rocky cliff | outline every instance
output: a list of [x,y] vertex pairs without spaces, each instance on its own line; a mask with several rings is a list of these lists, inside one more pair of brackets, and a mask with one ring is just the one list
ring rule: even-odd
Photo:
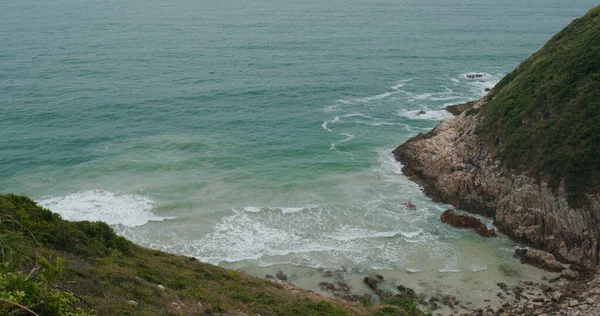
[[598,265],[600,226],[600,194],[598,177],[600,170],[600,70],[600,7],[596,7],[552,38],[545,46],[525,61],[513,72],[500,81],[487,97],[452,109],[457,116],[442,122],[429,133],[414,137],[394,150],[395,158],[402,163],[404,173],[422,186],[425,192],[434,200],[451,204],[469,211],[493,217],[498,229],[514,239],[555,254],[560,260],[591,266]]

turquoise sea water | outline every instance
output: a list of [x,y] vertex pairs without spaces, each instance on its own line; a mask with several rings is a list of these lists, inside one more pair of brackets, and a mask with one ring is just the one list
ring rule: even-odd
[[[441,119],[450,117],[443,106],[475,99],[571,21],[595,5],[594,1],[476,1],[472,0],[282,1],[197,1],[189,0],[27,1],[3,0],[0,4],[0,191],[26,194],[69,219],[105,220],[122,234],[142,245],[193,256],[203,261],[253,271],[270,266],[335,268],[343,265],[355,271],[378,269],[423,273],[432,277],[447,273],[491,273],[510,261],[513,244],[505,238],[483,241],[470,232],[455,230],[439,224],[439,214],[448,206],[431,202],[401,172],[389,151],[410,137],[429,130]],[[466,73],[484,73],[483,78],[467,79]],[[402,204],[408,200],[418,206],[413,211]]]

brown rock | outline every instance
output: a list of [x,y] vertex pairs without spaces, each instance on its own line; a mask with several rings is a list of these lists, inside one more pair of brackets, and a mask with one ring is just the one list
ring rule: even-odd
[[366,300],[371,298],[371,295],[367,294],[361,295],[355,294],[349,295],[351,294],[345,294],[341,296],[342,299],[353,302],[358,302]]
[[335,291],[336,289],[334,284],[327,282],[323,281],[325,282],[320,282],[319,285],[322,288],[326,290]]
[[350,287],[346,282],[342,281],[339,281],[337,282],[340,287],[339,290],[343,291],[345,293],[349,293],[350,291]]
[[539,250],[526,249],[522,248],[523,249],[515,249],[515,257],[520,259],[521,263],[526,264],[532,265],[537,267],[543,269],[553,272],[560,272],[565,268],[561,266],[553,255],[547,252]]
[[555,277],[548,280],[549,283],[553,283],[558,281],[558,279],[559,281],[561,277],[559,276],[557,277]]
[[471,228],[475,229],[478,234],[484,237],[491,237],[496,236],[494,229],[489,229],[478,219],[468,215],[464,214],[460,214],[450,209],[444,212],[441,216],[441,221],[450,225],[457,228]]

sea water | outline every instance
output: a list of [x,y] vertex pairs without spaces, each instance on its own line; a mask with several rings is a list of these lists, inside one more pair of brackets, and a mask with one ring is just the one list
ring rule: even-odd
[[[440,213],[451,206],[432,202],[401,171],[390,150],[413,136],[427,131],[451,115],[442,109],[446,106],[476,99],[562,28],[596,4],[592,1],[495,1],[453,0],[301,1],[181,0],[27,1],[3,0],[0,4],[0,191],[27,195],[69,220],[103,220],[120,234],[141,245],[180,254],[259,276],[284,270],[293,284],[317,290],[322,270],[345,271],[340,275],[357,291],[369,292],[359,279],[376,270],[390,280],[386,287],[404,283],[420,292],[450,294],[481,301],[497,292],[496,282],[516,283],[521,279],[541,277],[543,272],[518,265],[512,254],[516,245],[505,237],[483,239],[471,231],[455,229],[439,222]],[[481,77],[469,79],[470,73],[480,73]]]

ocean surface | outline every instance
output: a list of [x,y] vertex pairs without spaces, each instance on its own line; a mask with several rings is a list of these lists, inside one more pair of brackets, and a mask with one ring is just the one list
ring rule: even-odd
[[[4,0],[0,4],[0,192],[25,194],[69,220],[105,220],[119,233],[141,245],[196,257],[201,261],[243,270],[259,276],[282,268],[296,285],[318,289],[319,269],[344,269],[344,277],[360,292],[360,276],[376,269],[422,291],[475,295],[492,291],[499,279],[510,282],[539,272],[520,266],[512,257],[515,244],[506,238],[484,239],[469,231],[460,231],[440,223],[439,215],[450,206],[432,202],[401,173],[401,165],[392,158],[391,150],[412,136],[426,132],[450,115],[443,106],[476,99],[571,21],[595,5],[595,1],[517,0],[486,1],[460,0],[291,1],[109,0],[98,1]],[[482,78],[468,79],[469,73],[482,73]],[[417,207],[413,210],[403,204],[410,201]]]

